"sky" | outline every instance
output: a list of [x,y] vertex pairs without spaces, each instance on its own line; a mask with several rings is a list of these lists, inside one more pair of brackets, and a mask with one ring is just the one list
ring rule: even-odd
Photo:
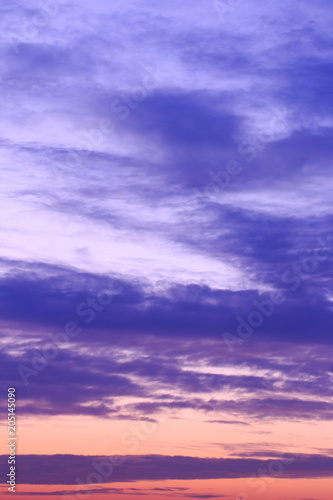
[[331,85],[333,62],[332,10],[330,1],[197,0],[193,1],[112,0],[36,1],[3,0],[0,6],[1,95],[0,142],[0,248],[1,492],[7,495],[7,388],[15,387],[17,400],[16,499],[126,500],[213,499],[240,500],[331,500],[333,485],[333,344],[332,337],[333,303],[332,159],[333,103]]

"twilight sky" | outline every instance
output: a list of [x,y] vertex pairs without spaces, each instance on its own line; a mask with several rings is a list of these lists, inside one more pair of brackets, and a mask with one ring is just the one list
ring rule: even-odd
[[[197,0],[193,1],[95,0],[26,2],[3,0],[0,7],[1,94],[0,145],[0,320],[1,396],[12,386],[17,387],[19,452],[17,499],[64,498],[73,500],[136,499],[211,498],[235,500],[331,500],[333,485],[333,344],[332,337],[333,309],[332,152],[333,112],[332,85],[333,13],[330,1]],[[6,448],[2,445],[0,490],[5,492]],[[1,414],[6,424],[6,402],[1,403]],[[2,423],[0,433],[5,443],[7,428]]]

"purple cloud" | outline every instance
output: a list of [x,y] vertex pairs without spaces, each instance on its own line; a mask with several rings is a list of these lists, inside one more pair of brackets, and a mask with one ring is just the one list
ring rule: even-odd
[[[192,479],[207,479],[252,477],[258,469],[267,467],[270,461],[250,458],[202,458],[179,456],[145,455],[147,456],[127,456],[125,466],[114,467],[113,473],[98,482],[129,482],[141,480]],[[19,484],[51,484],[74,485],[78,484],[75,478],[81,478],[80,484],[86,484],[82,479],[98,469],[98,464],[104,464],[108,461],[108,457],[79,456],[71,455],[23,455],[18,458]],[[300,455],[285,467],[281,477],[288,478],[314,478],[331,477],[333,458],[323,455]],[[1,464],[7,457],[1,456]],[[97,468],[92,467],[92,463],[97,463]]]

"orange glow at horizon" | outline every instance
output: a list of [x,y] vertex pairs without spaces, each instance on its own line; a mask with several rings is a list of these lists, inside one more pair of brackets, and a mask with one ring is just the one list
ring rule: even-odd
[[[304,422],[278,421],[274,422],[248,422],[253,425],[221,424],[207,422],[215,419],[193,410],[186,410],[179,413],[177,417],[170,415],[155,424],[150,422],[106,419],[77,416],[62,416],[38,418],[34,417],[21,417],[18,422],[18,449],[20,454],[42,454],[123,455],[143,454],[182,455],[200,457],[223,457],[242,452],[266,449],[283,453],[317,453],[328,448],[331,437],[331,423],[323,421],[319,427],[314,421]],[[0,426],[0,436],[4,444],[6,435],[6,426]],[[7,453],[3,446],[1,453]]]

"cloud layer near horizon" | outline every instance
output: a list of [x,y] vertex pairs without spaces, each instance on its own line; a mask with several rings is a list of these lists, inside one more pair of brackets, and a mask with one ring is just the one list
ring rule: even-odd
[[[89,476],[101,471],[105,473],[100,475],[102,483],[121,482],[130,482],[143,480],[194,479],[236,478],[253,477],[253,471],[266,470],[268,475],[269,467],[273,462],[282,464],[282,470],[277,475],[281,478],[323,478],[332,476],[333,457],[318,455],[306,455],[295,457],[289,454],[284,454],[281,459],[271,460],[254,459],[250,458],[216,459],[179,456],[163,456],[155,455],[118,457],[114,459],[123,465],[110,467],[110,457],[63,455],[24,455],[19,457],[19,478],[20,484],[86,485],[98,481],[88,481]],[[0,455],[0,464],[5,461],[6,457]]]

